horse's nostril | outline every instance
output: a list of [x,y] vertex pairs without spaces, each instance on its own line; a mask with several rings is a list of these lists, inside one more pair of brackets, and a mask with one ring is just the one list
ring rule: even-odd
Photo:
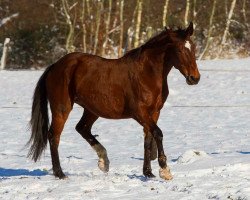
[[196,78],[194,76],[190,76],[190,78],[192,81],[196,81]]
[[198,82],[200,80],[200,76],[196,78],[197,77],[191,76],[190,75],[190,80],[196,82]]
[[199,82],[200,78],[201,77],[197,77],[197,79],[195,76],[191,76],[191,75],[187,77],[188,84],[192,84],[190,85],[197,84]]

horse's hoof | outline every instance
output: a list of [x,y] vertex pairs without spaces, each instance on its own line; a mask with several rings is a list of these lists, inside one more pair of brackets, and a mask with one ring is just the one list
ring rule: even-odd
[[66,179],[69,177],[67,176],[61,171],[62,172],[58,172],[54,173],[54,176],[58,178],[64,180],[62,179]]
[[146,178],[155,178],[155,176],[152,172],[151,168],[145,168],[144,170],[143,168],[143,173]]
[[167,168],[161,168],[159,171],[159,176],[163,179],[168,180],[172,180],[173,178],[173,177],[170,171],[169,167],[165,167]]
[[107,157],[106,159],[100,158],[98,162],[98,165],[99,169],[105,173],[107,173],[109,170],[109,161]]
[[62,176],[60,176],[59,179],[62,180],[68,179],[68,176],[64,175]]
[[61,171],[63,170],[55,170],[53,173],[55,177],[60,179],[64,179],[69,178]]
[[153,172],[147,172],[149,173],[144,173],[145,177],[148,178],[154,178],[157,177],[153,174],[151,173]]

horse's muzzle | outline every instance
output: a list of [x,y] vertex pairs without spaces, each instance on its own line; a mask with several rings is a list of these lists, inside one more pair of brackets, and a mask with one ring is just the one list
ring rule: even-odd
[[194,85],[198,84],[199,80],[200,80],[200,76],[196,77],[192,76],[187,76],[186,79],[187,84],[190,85]]

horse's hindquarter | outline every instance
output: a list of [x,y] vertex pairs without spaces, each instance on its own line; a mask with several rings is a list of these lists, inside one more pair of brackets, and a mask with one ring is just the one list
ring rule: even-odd
[[82,56],[79,60],[74,76],[76,88],[75,102],[80,105],[89,110],[98,116],[106,118],[116,119],[129,117],[126,111],[126,99],[125,95],[127,86],[128,79],[127,76],[128,72],[126,66],[120,65],[118,60],[113,60],[105,59],[95,56],[87,55],[89,56]]

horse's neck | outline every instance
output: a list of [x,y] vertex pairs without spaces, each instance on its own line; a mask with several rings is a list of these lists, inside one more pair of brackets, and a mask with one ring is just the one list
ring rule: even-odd
[[151,53],[147,53],[144,58],[145,62],[143,63],[144,67],[150,69],[151,72],[155,74],[154,75],[162,77],[164,79],[166,79],[169,73],[173,66],[169,59],[168,58],[165,62],[164,60],[165,54],[166,56],[165,52],[155,52]]

